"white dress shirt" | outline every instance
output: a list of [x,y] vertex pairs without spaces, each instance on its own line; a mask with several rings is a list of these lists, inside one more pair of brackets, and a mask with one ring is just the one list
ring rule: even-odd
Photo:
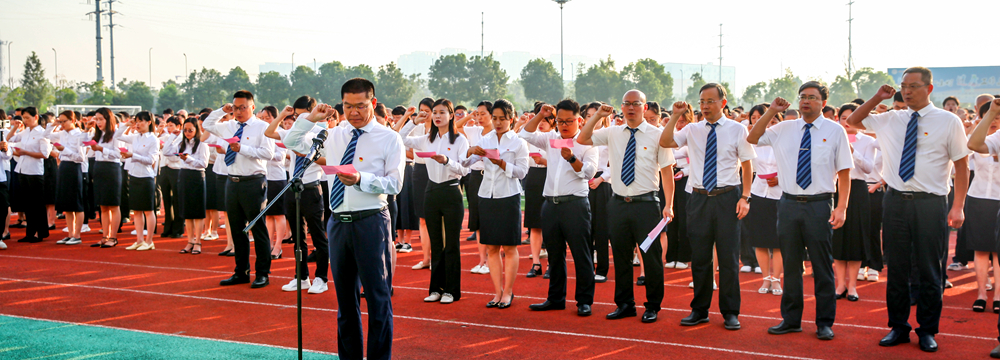
[[781,122],[767,129],[758,142],[758,146],[771,146],[777,162],[778,178],[784,192],[794,195],[813,195],[836,192],[837,180],[837,171],[853,167],[852,156],[846,131],[837,123],[819,116],[813,123],[814,126],[810,129],[811,150],[811,184],[803,190],[797,182],[798,159],[801,142],[806,126],[805,119],[799,119]]
[[856,141],[851,144],[854,149],[852,156],[854,166],[850,172],[850,176],[851,180],[867,180],[868,174],[874,171],[874,163],[877,144],[874,138],[859,132],[855,135]]
[[[364,132],[358,139],[356,144],[353,165],[360,175],[360,181],[353,186],[345,187],[343,203],[333,210],[335,213],[377,209],[387,206],[387,195],[397,195],[402,187],[405,153],[403,142],[398,133],[381,125],[372,116],[367,125],[361,128]],[[326,122],[311,123],[307,118],[308,114],[301,114],[291,129],[304,133],[317,126],[328,131],[328,137],[324,143],[327,165],[339,165],[352,138],[353,127],[336,127],[327,129]],[[329,187],[338,179],[338,175],[327,175]]]
[[883,181],[882,174],[883,165],[882,152],[879,146],[878,139],[875,139],[873,146],[875,149],[873,160],[873,168],[871,172],[867,173],[865,179],[867,183],[871,184]]
[[13,136],[10,140],[11,143],[17,143],[15,146],[22,150],[32,152],[41,152],[44,158],[36,158],[31,156],[23,155],[18,159],[17,166],[14,172],[26,175],[44,175],[44,159],[48,157],[52,148],[48,139],[46,130],[40,126],[35,126],[34,128],[28,129],[22,129]]
[[760,175],[774,174],[778,172],[778,166],[776,157],[771,146],[754,146],[755,153],[758,154],[756,158],[752,160],[753,168],[756,174],[751,185],[751,194],[760,197],[771,199],[779,199],[782,194],[781,180],[779,178],[779,184],[773,187],[769,186],[766,179],[761,178]]
[[551,159],[546,170],[546,179],[543,191],[543,196],[552,197],[569,195],[583,197],[588,197],[590,190],[588,184],[589,180],[593,178],[597,171],[597,163],[599,156],[599,148],[594,146],[579,144],[576,140],[580,133],[577,133],[574,137],[572,152],[582,164],[581,171],[575,171],[572,165],[561,156],[562,148],[551,148],[550,139],[562,139],[561,133],[556,131],[544,132],[528,132],[522,128],[520,135],[531,144],[542,149],[547,158]]
[[155,177],[157,173],[155,167],[160,153],[159,140],[153,133],[147,132],[143,134],[136,132],[125,135],[124,131],[127,127],[120,127],[116,133],[116,137],[123,142],[131,144],[130,152],[132,153],[131,161],[131,165],[127,170],[129,175],[141,178],[146,178]]
[[601,172],[601,177],[605,183],[610,180],[610,176],[609,151],[607,146],[595,146],[598,150],[598,161],[597,166],[598,172]]
[[[723,116],[717,122],[716,131],[716,176],[716,188],[739,185],[741,184],[740,172],[742,162],[754,159],[756,155],[752,147],[746,140],[748,133],[746,127]],[[690,177],[685,190],[690,193],[693,188],[704,189],[703,181],[706,144],[708,135],[711,129],[707,120],[685,126],[682,130],[674,134],[674,140],[678,147],[687,146],[687,152],[689,163],[684,172]]]
[[[277,132],[283,143],[292,137],[300,136],[302,140],[297,142],[303,144],[312,144],[312,140],[322,131],[325,130],[325,127],[315,126],[305,131],[300,131],[294,135],[292,131],[282,131],[281,129]],[[304,184],[308,184],[314,182],[323,180],[325,175],[320,165],[312,162],[306,169],[301,179]],[[294,177],[294,168],[297,155],[291,152],[291,160],[287,171]],[[303,148],[299,148],[308,152],[310,146]],[[327,162],[328,165],[339,165],[339,162],[335,164]]]
[[76,128],[75,128],[69,132],[64,131],[60,133],[60,138],[59,143],[63,146],[63,150],[59,154],[59,160],[80,163],[86,163],[85,150],[82,144],[84,142],[90,140],[91,135]]
[[[218,149],[210,146],[210,151],[217,153],[217,159],[215,163],[212,168],[212,171],[219,175],[228,176],[228,168],[224,160],[224,154],[218,154]],[[215,140],[214,144],[221,146],[225,149],[227,148],[228,144],[226,141],[221,138],[217,137],[213,135]]]
[[[181,160],[180,156],[167,156],[167,158],[172,158],[176,160],[177,165],[177,169],[200,170],[204,170],[208,167],[209,148],[205,142],[200,141],[196,149],[194,145],[194,139],[189,140],[182,136],[177,136],[171,142],[164,145],[164,154],[184,153],[189,155],[186,160]],[[179,151],[180,145],[182,141],[186,142],[184,152]]]
[[[429,136],[408,136],[403,138],[404,143],[409,147],[446,156],[449,160],[445,164],[441,164],[436,161],[431,159],[426,163],[429,180],[435,183],[441,183],[460,178],[469,173],[469,169],[462,165],[462,161],[466,156],[469,146],[468,141],[463,135],[459,134],[453,144],[449,142],[449,133],[439,134],[439,138],[431,142]],[[406,124],[402,129],[401,133],[410,133],[415,126],[412,121]]]
[[[248,176],[267,173],[267,161],[273,157],[275,146],[273,140],[263,135],[269,124],[256,118],[252,115],[244,127],[240,141],[240,150],[233,165],[228,167],[229,176]],[[226,114],[221,108],[211,112],[202,125],[205,130],[223,139],[228,139],[233,137],[240,127],[238,120],[232,120],[219,124],[219,120]]]
[[970,164],[975,162],[976,170],[976,175],[972,180],[968,192],[968,196],[981,199],[1000,200],[1000,162],[996,155],[973,153],[970,156]]
[[180,157],[174,156],[167,156],[170,154],[176,153],[176,151],[169,151],[168,145],[174,143],[178,139],[183,137],[182,133],[175,134],[165,133],[158,137],[158,139],[161,143],[161,152],[158,163],[161,168],[165,166],[171,169],[178,170],[182,168]]
[[[421,124],[421,126],[416,126],[408,133],[402,132],[402,128],[400,133],[403,138],[410,136],[422,136],[426,137],[429,132],[425,125]],[[414,158],[413,160],[415,164],[426,164],[428,159],[417,156],[414,154]],[[426,151],[423,149],[414,148],[407,146],[407,150],[412,150],[414,153],[419,151],[419,152]]]
[[[6,182],[10,180],[7,176],[7,172],[9,167],[9,163],[12,157],[12,148],[8,142],[7,151],[0,151],[0,164],[8,164],[7,166],[0,167],[0,182]],[[4,139],[6,135],[6,131],[0,132],[0,137],[4,137]]]
[[[474,165],[479,164],[483,167],[483,180],[477,193],[480,198],[500,199],[521,194],[520,180],[524,178],[528,170],[528,153],[527,145],[512,131],[508,131],[502,135],[499,141],[495,129],[485,136],[481,136],[476,145],[484,149],[498,149],[500,158],[506,162],[506,169],[502,169],[487,158],[475,154],[461,161],[464,166],[474,169]],[[470,127],[466,127],[466,131],[470,131]]]
[[[484,129],[482,126],[475,125],[473,126],[465,126],[463,130],[467,139],[469,144],[472,145],[479,144],[484,137],[482,133]],[[484,164],[489,160],[481,162],[477,161],[472,163],[470,167],[471,171],[484,171]]]
[[285,165],[285,158],[287,153],[287,149],[277,148],[276,146],[273,157],[267,161],[267,175],[266,177],[268,181],[283,181],[288,180]]
[[955,114],[929,105],[918,111],[917,144],[914,176],[908,181],[904,183],[899,174],[906,131],[913,110],[894,110],[879,114],[870,115],[861,122],[865,128],[872,130],[877,134],[884,159],[882,176],[887,184],[895,190],[906,192],[925,192],[947,197],[950,189],[949,183],[953,162],[966,157],[971,152],[967,147],[967,140],[963,124]]

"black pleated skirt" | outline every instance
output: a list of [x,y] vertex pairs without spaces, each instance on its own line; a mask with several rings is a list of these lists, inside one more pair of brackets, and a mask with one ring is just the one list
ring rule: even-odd
[[47,205],[52,205],[56,204],[56,193],[57,191],[58,165],[57,161],[54,157],[50,156],[43,160],[44,173],[43,178],[45,192],[43,196],[44,203]]
[[[281,180],[275,181],[267,180],[267,200],[269,205],[277,197],[277,195],[287,184],[287,180]],[[284,201],[277,201],[264,213],[268,216],[284,216],[286,211],[285,210]]]
[[778,200],[751,195],[752,198],[750,210],[743,222],[743,225],[748,227],[749,243],[751,247],[758,248],[777,249],[781,247],[777,234],[777,214]]
[[211,169],[207,169],[205,173],[206,207],[205,205],[206,210],[218,210],[217,197],[216,193],[217,189],[217,174],[213,171]]
[[[596,240],[603,240],[606,242],[610,237],[608,222],[607,205],[611,198],[612,193],[610,184],[606,182],[602,182],[596,189],[589,190],[588,196],[591,208],[591,230],[592,238]],[[595,176],[595,179],[601,176],[600,170]]]
[[90,170],[90,174],[93,179],[94,185],[94,203],[98,206],[121,206],[122,173],[120,169],[121,163],[96,161],[94,166]]
[[413,208],[415,213],[418,218],[425,218],[425,193],[429,179],[429,176],[427,171],[426,164],[422,164],[414,163],[413,180],[413,190],[412,194]]
[[[482,170],[472,170],[468,176],[468,180],[465,189],[469,212],[468,225],[469,231],[475,231],[480,230],[480,216],[481,212],[479,210],[480,203],[478,194],[484,175]],[[489,214],[484,212],[483,214]]]
[[10,207],[12,212],[23,212],[24,210],[21,199],[22,198],[18,178],[19,178],[18,174],[13,172],[13,169],[16,169],[17,165],[17,161],[13,158],[10,159],[10,167],[11,171],[7,173],[9,197],[10,201]]
[[478,210],[482,219],[479,229],[479,240],[482,245],[515,246],[520,245],[521,241],[521,226],[520,193],[506,198],[493,199],[489,198],[479,198]]
[[397,216],[394,220],[398,230],[419,230],[419,219],[416,214],[414,204],[414,190],[413,181],[414,167],[412,163],[406,163],[404,171],[403,185],[400,192],[396,198],[397,208]]
[[155,211],[156,186],[154,177],[137,177],[129,175],[129,206],[132,211]]
[[179,199],[179,209],[175,210],[180,215],[182,219],[204,219],[206,216],[206,190],[204,170],[180,169],[178,173],[178,183],[176,189],[176,195]]
[[226,195],[227,197],[226,184],[228,179],[227,175],[216,174],[216,200],[217,210],[225,212],[226,211]]
[[[867,183],[863,180],[852,180],[848,206],[844,225],[840,229],[836,229],[833,235],[832,256],[835,260],[848,261],[863,261],[868,258],[869,238],[871,231],[870,196],[867,190]],[[838,194],[835,199],[839,198]]]
[[964,232],[967,237],[965,245],[969,250],[987,252],[993,252],[997,251],[997,238],[996,234],[998,221],[998,213],[1000,213],[1000,201],[997,200],[985,199],[967,196],[965,206],[965,213],[966,219],[963,226],[960,231]]
[[82,164],[69,161],[64,161],[59,165],[58,170],[55,207],[57,212],[84,212],[83,181]]
[[523,223],[525,228],[534,229],[542,229],[541,212],[541,207],[544,202],[543,191],[546,178],[546,168],[536,167],[529,167],[528,172],[524,179],[525,208],[524,209],[524,219]]

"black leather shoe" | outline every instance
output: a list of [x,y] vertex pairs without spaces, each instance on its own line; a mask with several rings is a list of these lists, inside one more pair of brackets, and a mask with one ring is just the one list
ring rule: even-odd
[[577,312],[578,316],[584,317],[589,316],[592,314],[592,310],[590,305],[584,304],[582,304],[578,306],[578,310]]
[[22,243],[31,243],[34,238],[35,237],[27,236],[25,237],[20,239],[15,242]]
[[642,324],[643,323],[652,323],[656,321],[657,319],[657,312],[652,310],[646,310],[643,315],[641,319]]
[[565,303],[561,304],[556,304],[547,300],[542,303],[529,305],[529,308],[534,311],[562,310],[566,309],[565,308]]
[[769,328],[768,331],[769,334],[779,335],[794,332],[802,332],[801,326],[794,326],[787,325],[783,320],[779,325]]
[[528,272],[526,276],[527,278],[531,278],[539,276],[541,273],[541,265],[539,264],[533,264],[531,269]]
[[472,232],[472,233],[468,238],[467,236],[466,241],[477,241],[476,232]]
[[260,288],[269,285],[269,281],[268,276],[262,275],[258,275],[255,279],[251,285],[251,288]]
[[645,276],[640,276],[637,278],[636,285],[639,286],[644,286],[645,284]]
[[498,306],[498,302],[492,300],[486,304],[486,308],[497,308]]
[[636,310],[634,306],[628,306],[624,307],[619,307],[614,311],[608,314],[606,318],[610,320],[622,319],[628,317],[633,317],[637,316]]
[[836,295],[835,299],[838,300],[843,299],[847,297],[847,290],[843,291],[845,292]]
[[724,314],[724,325],[725,329],[730,330],[738,330],[742,327],[738,319],[738,315],[734,314]]
[[26,241],[26,242],[31,243],[38,243],[43,241],[43,239],[42,237],[34,236],[36,237],[32,237],[27,240]]
[[246,276],[234,275],[229,278],[225,280],[220,281],[220,286],[225,286],[241,284],[245,284],[250,282],[249,277]]
[[546,269],[543,276],[543,279],[550,279],[550,271],[549,266],[546,266]]
[[683,326],[693,326],[698,324],[705,323],[709,321],[707,314],[701,314],[693,310],[690,315],[682,319],[680,323]]
[[307,255],[306,262],[308,263],[312,263],[316,262],[316,252],[314,249],[312,252],[311,250],[308,256]]
[[993,349],[990,353],[990,357],[1000,359],[1000,345],[999,345]]
[[938,346],[934,338],[934,335],[925,334],[919,336],[919,346],[922,351],[927,352],[935,352],[938,350]]
[[827,326],[818,326],[816,333],[817,338],[821,340],[832,340],[834,337],[834,332],[833,332],[831,327]]
[[909,335],[909,331],[904,330],[900,329],[892,329],[889,334],[884,337],[879,343],[880,346],[889,347],[901,344],[910,342]]
[[847,297],[846,297],[848,301],[855,302],[859,301],[859,296],[857,295],[847,295]]

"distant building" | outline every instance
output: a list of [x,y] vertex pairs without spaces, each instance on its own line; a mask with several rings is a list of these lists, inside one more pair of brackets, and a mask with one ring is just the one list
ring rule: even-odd
[[259,71],[261,74],[266,73],[271,71],[275,71],[285,76],[289,76],[293,69],[293,63],[285,63],[267,62],[259,66]]
[[[681,99],[687,96],[686,91],[692,82],[691,77],[696,73],[700,73],[703,79],[709,83],[720,81],[719,70],[719,66],[710,62],[705,64],[660,63],[665,67],[665,72],[670,73],[674,81],[673,87],[674,99]],[[735,79],[736,69],[732,66],[722,66],[722,71],[721,82],[727,83],[730,90],[734,92],[741,91],[737,86]]]
[[[932,71],[934,88],[931,94],[931,99],[935,106],[942,107],[942,100],[949,96],[956,96],[965,108],[967,104],[974,106],[975,98],[981,94],[1000,94],[1000,66],[976,66],[974,67],[936,67],[928,68]],[[889,68],[887,72],[893,78],[897,85],[900,83],[905,68]]]

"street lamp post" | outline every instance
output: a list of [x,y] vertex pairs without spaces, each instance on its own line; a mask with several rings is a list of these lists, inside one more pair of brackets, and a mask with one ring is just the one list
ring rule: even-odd
[[563,5],[571,0],[552,0],[560,5],[560,71],[561,77],[565,82],[564,69],[564,61],[563,38]]
[[189,76],[188,69],[188,62],[187,58],[186,53],[184,53],[185,63],[185,77],[187,77]]
[[[11,65],[12,64],[11,59],[12,58],[10,50],[10,45],[12,44],[12,40],[7,42],[7,48],[8,60],[9,86],[12,90],[13,88],[13,69]],[[1,82],[3,80],[1,79],[0,79]]]
[[151,71],[151,50],[154,48],[150,47],[148,52],[149,56],[149,84],[150,88],[152,88]]
[[56,49],[52,48],[53,53],[54,51],[55,59],[55,67],[54,65],[55,71],[55,81],[56,81],[55,85],[58,86],[58,57]]

